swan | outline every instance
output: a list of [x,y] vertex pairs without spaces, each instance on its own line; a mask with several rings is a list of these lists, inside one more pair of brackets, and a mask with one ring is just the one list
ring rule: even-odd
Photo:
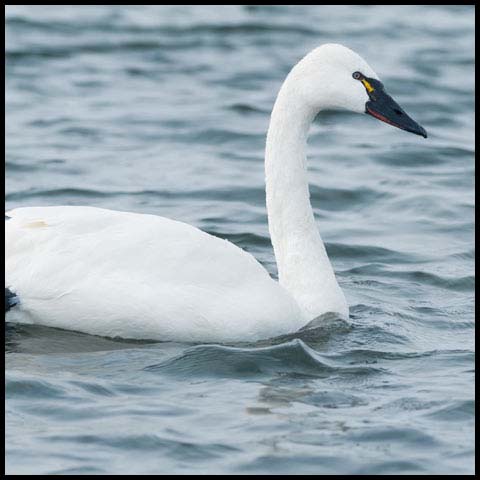
[[6,321],[49,326],[101,336],[165,341],[208,342],[254,341],[296,332],[329,312],[348,320],[349,310],[344,294],[337,281],[315,222],[309,196],[306,161],[307,134],[314,117],[323,109],[344,109],[357,113],[365,113],[391,125],[426,138],[426,131],[408,115],[386,92],[377,75],[361,56],[346,47],[338,44],[324,44],[311,51],[293,67],[279,90],[272,112],[266,140],[265,159],[266,199],[269,231],[278,268],[278,283],[253,256],[226,240],[213,236],[185,223],[153,215],[110,210],[85,206],[60,206],[16,208],[6,213],[5,232]]

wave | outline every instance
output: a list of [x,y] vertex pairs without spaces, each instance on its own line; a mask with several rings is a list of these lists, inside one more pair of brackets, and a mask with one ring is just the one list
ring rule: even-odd
[[454,277],[447,277],[422,270],[408,270],[402,271],[390,269],[387,264],[377,263],[371,263],[353,268],[341,272],[344,275],[353,275],[394,278],[410,282],[428,285],[433,287],[461,292],[471,292],[475,287],[475,276],[469,275]]
[[371,367],[359,366],[350,367],[334,365],[312,349],[299,339],[295,339],[288,342],[267,347],[255,348],[244,348],[215,345],[206,345],[196,346],[186,350],[180,355],[160,363],[145,367],[146,371],[181,377],[253,377],[276,374],[281,375],[297,375],[324,378],[334,375],[370,375],[380,373],[381,369]]

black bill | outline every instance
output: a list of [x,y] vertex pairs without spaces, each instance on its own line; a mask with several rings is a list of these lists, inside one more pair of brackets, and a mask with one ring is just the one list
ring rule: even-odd
[[363,77],[358,79],[364,84],[370,99],[366,104],[366,113],[384,122],[401,129],[421,136],[427,139],[427,134],[426,130],[411,118],[385,91],[382,83],[375,79]]

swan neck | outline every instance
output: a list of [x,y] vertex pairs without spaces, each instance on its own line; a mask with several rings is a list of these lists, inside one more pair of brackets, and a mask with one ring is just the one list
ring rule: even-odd
[[273,109],[267,137],[265,161],[266,185],[266,195],[269,230],[276,259],[280,284],[293,296],[308,319],[312,319],[324,313],[333,311],[343,316],[348,316],[348,308],[343,293],[339,287],[322,240],[316,225],[310,199],[307,174],[306,153],[308,133],[312,122],[318,112],[310,108],[297,98],[295,90],[290,88],[287,80],[281,88]]

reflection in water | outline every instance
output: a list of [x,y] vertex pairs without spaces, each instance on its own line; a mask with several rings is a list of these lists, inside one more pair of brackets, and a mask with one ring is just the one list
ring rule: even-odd
[[111,339],[89,335],[78,332],[69,331],[37,325],[26,325],[5,323],[5,353],[43,354],[82,353],[132,348],[154,342],[117,339]]

